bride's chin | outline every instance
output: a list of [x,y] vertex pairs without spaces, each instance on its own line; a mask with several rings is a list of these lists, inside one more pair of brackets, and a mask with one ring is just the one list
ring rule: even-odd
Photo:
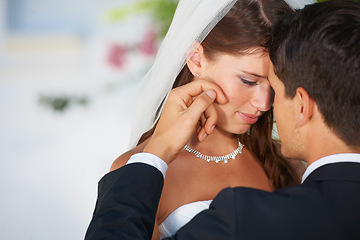
[[240,129],[236,129],[238,130],[233,133],[239,135],[247,133],[251,126],[249,126],[245,128],[244,127]]
[[229,125],[225,126],[217,125],[216,128],[219,131],[225,133],[223,134],[239,135],[247,133],[251,126],[252,125],[248,125],[244,126],[244,125],[239,126]]
[[234,129],[234,128],[226,132],[233,134],[234,135],[241,135],[247,133],[250,128],[249,126],[248,128]]

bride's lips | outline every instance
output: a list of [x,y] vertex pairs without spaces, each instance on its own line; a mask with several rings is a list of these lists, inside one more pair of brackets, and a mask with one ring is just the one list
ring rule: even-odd
[[252,114],[246,114],[244,113],[238,112],[240,117],[247,123],[250,124],[255,124],[257,122],[258,118],[259,117]]

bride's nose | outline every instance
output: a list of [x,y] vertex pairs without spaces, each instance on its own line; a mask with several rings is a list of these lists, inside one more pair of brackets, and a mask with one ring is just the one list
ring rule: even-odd
[[259,88],[254,93],[250,101],[251,105],[256,108],[260,111],[264,112],[270,110],[271,104],[271,98],[272,94],[271,92],[271,88],[269,84],[267,84],[263,86],[259,86]]

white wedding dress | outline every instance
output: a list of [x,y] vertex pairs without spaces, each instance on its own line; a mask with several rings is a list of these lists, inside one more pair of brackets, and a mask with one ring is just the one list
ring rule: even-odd
[[178,208],[174,211],[159,225],[160,239],[174,235],[178,229],[179,229],[191,220],[195,215],[204,210],[209,208],[210,203],[211,204],[212,200],[207,200],[209,201],[202,201],[194,202],[187,204],[184,205]]

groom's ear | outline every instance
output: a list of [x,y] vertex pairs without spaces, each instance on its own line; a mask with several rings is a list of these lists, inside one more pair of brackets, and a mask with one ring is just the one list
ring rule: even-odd
[[195,76],[196,74],[201,75],[202,65],[205,58],[204,59],[204,54],[202,45],[200,44],[196,49],[193,54],[189,59],[187,62],[187,65],[192,74]]
[[299,126],[301,127],[307,124],[308,122],[312,120],[316,103],[315,103],[314,99],[311,98],[308,93],[304,88],[300,87],[298,87],[296,91],[296,95],[295,96],[297,104],[298,110],[297,108],[297,113],[299,122]]

